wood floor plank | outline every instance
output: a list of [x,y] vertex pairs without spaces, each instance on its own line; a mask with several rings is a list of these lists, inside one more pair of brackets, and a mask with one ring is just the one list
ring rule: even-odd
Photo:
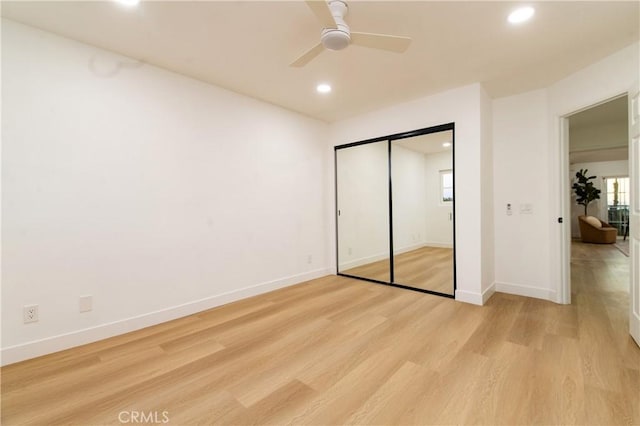
[[406,362],[381,386],[377,389],[375,393],[364,402],[344,423],[349,424],[376,424],[389,425],[394,424],[402,417],[401,424],[414,424],[416,420],[425,420],[413,418],[411,422],[406,419],[412,418],[412,413],[427,388],[438,380],[437,373],[431,372],[412,362]]

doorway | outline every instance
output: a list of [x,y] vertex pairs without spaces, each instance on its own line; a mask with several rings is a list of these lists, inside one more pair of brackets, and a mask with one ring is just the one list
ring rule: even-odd
[[[564,187],[565,211],[570,212],[566,217],[569,221],[563,241],[564,265],[566,269],[563,292],[565,303],[571,303],[571,293],[576,293],[571,283],[584,276],[586,268],[608,262],[625,275],[625,287],[628,294],[629,252],[625,234],[628,230],[629,210],[630,200],[629,181],[628,96],[624,94],[562,117],[564,149],[568,154],[565,160]],[[599,192],[596,198],[580,206],[572,186],[576,181],[578,172],[582,172]],[[594,239],[590,232],[608,232],[608,238]],[[588,222],[597,226],[595,231],[581,218],[589,218]],[[628,297],[624,304],[628,306]]]

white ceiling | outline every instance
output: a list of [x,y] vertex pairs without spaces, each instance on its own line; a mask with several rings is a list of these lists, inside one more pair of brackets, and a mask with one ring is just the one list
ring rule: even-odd
[[[129,9],[113,2],[16,2],[2,1],[2,13],[4,17],[113,51],[329,122],[470,83],[481,82],[493,98],[547,86],[557,80],[638,40],[639,26],[639,2],[535,2],[536,13],[532,21],[519,26],[508,25],[505,18],[518,2],[351,1],[347,20],[354,31],[385,33],[412,37],[413,41],[406,53],[399,54],[352,46],[340,52],[327,51],[303,68],[292,68],[287,65],[318,41],[321,26],[303,1],[279,1],[173,2],[143,1],[137,8]],[[326,95],[315,94],[315,85],[321,81],[332,83],[333,93]]]
[[[628,160],[628,96],[622,96],[617,98],[574,114],[569,117],[570,153],[570,164],[606,161]],[[594,149],[594,137],[597,143],[597,149]]]
[[582,128],[620,124],[624,126],[626,131],[628,111],[628,100],[627,96],[623,96],[576,113],[569,117],[570,131]]

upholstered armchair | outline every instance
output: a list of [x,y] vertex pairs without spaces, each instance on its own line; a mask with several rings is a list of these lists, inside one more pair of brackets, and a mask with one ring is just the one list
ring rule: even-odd
[[607,244],[611,244],[616,242],[618,230],[607,223],[592,216],[579,216],[579,224],[582,241],[588,243]]

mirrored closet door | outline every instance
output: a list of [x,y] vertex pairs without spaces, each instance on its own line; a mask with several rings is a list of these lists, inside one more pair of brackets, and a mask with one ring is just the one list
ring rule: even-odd
[[454,178],[454,122],[443,125],[335,147],[336,185],[337,254],[338,274],[449,297],[453,297],[455,289],[454,243],[455,239]]
[[337,205],[338,251],[338,272],[345,275],[383,282],[391,281],[390,268],[389,210],[389,165],[387,141],[357,145],[336,151]]
[[453,130],[448,130],[391,141],[391,166],[393,206],[393,282],[398,284],[439,293],[453,294]]

